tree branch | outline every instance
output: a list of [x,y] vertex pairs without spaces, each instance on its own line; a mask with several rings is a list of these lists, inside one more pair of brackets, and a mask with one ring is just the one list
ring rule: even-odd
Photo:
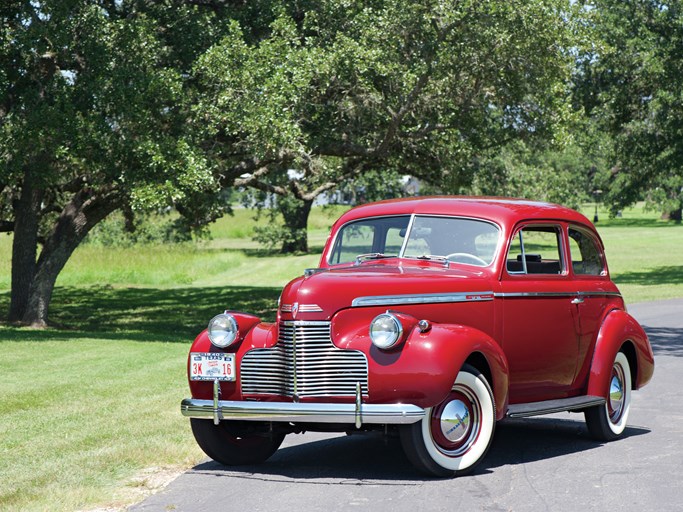
[[74,178],[70,181],[59,186],[57,190],[64,192],[70,192],[75,193],[83,188],[87,181],[87,177],[82,175]]
[[329,181],[320,185],[311,191],[304,193],[299,186],[301,193],[298,198],[305,201],[309,201],[313,200],[322,193],[335,188],[339,186],[339,183],[347,179],[357,176],[367,169],[371,164],[371,162],[367,160],[356,160],[352,161],[347,161],[345,165],[346,170],[339,175],[335,181]]
[[242,7],[247,5],[247,0],[184,0],[185,3],[202,7],[207,7],[212,9],[216,12],[223,8],[230,7]]
[[312,153],[321,156],[331,156],[344,158],[345,157],[369,157],[373,155],[373,150],[359,145],[345,141],[338,143],[331,143],[325,146],[321,146],[313,149]]
[[423,55],[422,59],[426,64],[427,68],[420,76],[398,111],[395,111],[387,106],[387,110],[391,116],[391,118],[383,139],[371,152],[373,156],[381,157],[387,152],[397,133],[405,117],[412,109],[417,99],[428,83],[433,71],[433,65],[436,52],[451,31],[463,21],[460,20],[442,28],[438,34],[436,42],[428,55]]

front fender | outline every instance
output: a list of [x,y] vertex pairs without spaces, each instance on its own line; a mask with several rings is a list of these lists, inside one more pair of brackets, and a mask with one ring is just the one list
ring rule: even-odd
[[359,350],[366,353],[368,361],[368,384],[369,390],[368,403],[409,403],[423,407],[432,407],[446,398],[461,368],[471,356],[481,354],[488,365],[498,420],[504,417],[507,405],[509,373],[506,357],[497,343],[484,332],[467,326],[451,324],[433,324],[427,332],[421,332],[414,322],[411,329],[404,333],[404,341],[395,348],[387,351],[379,349],[372,344],[369,335],[369,325],[377,311],[346,311],[339,312],[333,320],[333,341],[339,348]]
[[633,389],[639,389],[651,380],[654,370],[654,356],[646,334],[636,320],[623,310],[613,310],[606,317],[602,324],[597,338],[590,371],[587,393],[589,395],[605,397],[608,393],[613,363],[617,353],[621,350],[625,351],[631,365],[636,365],[631,370],[633,378]]
[[[191,346],[187,361],[187,376],[192,398],[211,399],[213,394],[213,383],[206,381],[193,381],[189,379],[190,371],[189,367],[191,353],[196,352],[235,353],[237,358],[238,367],[245,353],[254,348],[272,347],[277,341],[275,325],[271,323],[262,323],[258,317],[241,313],[230,312],[237,320],[240,332],[237,342],[225,349],[218,348],[211,344],[206,329],[199,333]],[[241,400],[241,374],[238,370],[236,381],[225,381],[220,384],[222,399],[227,400]]]

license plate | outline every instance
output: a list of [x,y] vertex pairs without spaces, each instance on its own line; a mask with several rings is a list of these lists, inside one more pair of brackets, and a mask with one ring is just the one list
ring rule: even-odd
[[206,353],[192,353],[190,357],[190,380],[208,380],[235,381],[235,354]]

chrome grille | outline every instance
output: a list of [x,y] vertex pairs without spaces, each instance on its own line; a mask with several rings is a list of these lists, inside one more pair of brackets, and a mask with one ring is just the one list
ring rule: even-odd
[[356,384],[360,382],[362,395],[367,395],[367,359],[362,352],[354,350],[342,350],[332,345],[329,322],[315,321],[288,321],[280,323],[278,342],[273,348],[253,349],[246,353],[242,360],[240,374],[243,394],[271,394],[295,397],[344,396],[356,396]]

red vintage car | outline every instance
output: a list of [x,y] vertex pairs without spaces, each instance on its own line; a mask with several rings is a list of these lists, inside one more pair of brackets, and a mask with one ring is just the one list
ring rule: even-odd
[[217,315],[193,343],[187,364],[191,397],[182,401],[181,412],[189,418],[198,445],[213,459],[227,465],[251,464],[265,460],[276,451],[286,434],[310,431],[380,431],[397,434],[409,459],[420,471],[437,476],[459,475],[472,470],[486,455],[498,420],[567,411],[583,411],[590,435],[602,441],[618,438],[626,428],[632,392],[651,380],[655,360],[645,332],[626,310],[622,297],[609,275],[602,243],[590,221],[572,209],[541,202],[500,198],[432,197],[384,201],[348,210],[334,225],[318,266],[288,284],[281,293],[276,322],[267,324],[251,314],[229,311]]

